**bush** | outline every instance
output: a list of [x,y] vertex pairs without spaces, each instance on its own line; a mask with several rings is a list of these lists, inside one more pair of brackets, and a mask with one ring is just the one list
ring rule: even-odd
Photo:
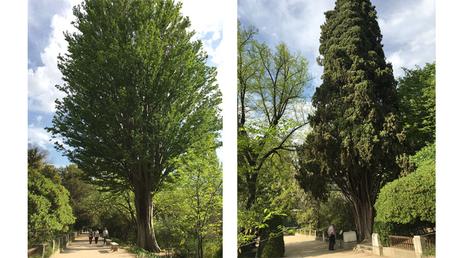
[[435,164],[434,160],[435,152],[434,144],[422,149],[420,152],[413,156],[414,163],[417,165],[417,170],[406,176],[389,183],[382,188],[376,201],[375,208],[377,213],[375,221],[388,223],[411,224],[417,223],[418,221],[435,223]]
[[295,235],[296,231],[296,229],[293,229],[291,228],[287,230],[286,233],[288,235]]
[[389,235],[402,235],[411,236],[417,234],[423,234],[426,228],[432,228],[435,224],[435,145],[431,144],[423,148],[413,156],[409,160],[416,165],[416,171],[409,174],[385,185],[380,191],[378,198],[375,204],[376,216],[374,226],[374,232],[378,233],[383,246],[389,246]]

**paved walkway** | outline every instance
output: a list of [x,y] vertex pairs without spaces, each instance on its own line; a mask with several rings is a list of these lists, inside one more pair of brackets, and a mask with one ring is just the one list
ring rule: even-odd
[[315,241],[314,237],[298,234],[294,236],[284,236],[285,246],[285,257],[292,258],[317,257],[326,258],[361,258],[365,257],[370,258],[379,258],[381,257],[370,254],[362,252],[358,252],[351,250],[337,249],[339,250],[329,251],[328,249],[327,242]]
[[117,252],[112,252],[108,246],[103,246],[103,241],[98,241],[97,245],[93,243],[89,246],[88,237],[84,236],[78,236],[72,243],[67,246],[69,247],[63,251],[65,252],[55,254],[50,258],[116,258],[135,258],[135,255],[127,252],[126,250],[119,248]]

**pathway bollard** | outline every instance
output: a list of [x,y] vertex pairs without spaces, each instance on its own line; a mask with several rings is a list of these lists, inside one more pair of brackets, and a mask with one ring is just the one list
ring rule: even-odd
[[422,245],[422,241],[421,237],[417,235],[413,237],[413,243],[415,251],[416,257],[417,258],[422,258],[423,252]]
[[47,244],[46,243],[41,246],[43,246],[42,249],[42,258],[44,258],[46,253],[46,246]]
[[383,256],[383,247],[380,243],[379,236],[377,233],[373,233],[372,236],[372,242],[373,254],[381,256]]

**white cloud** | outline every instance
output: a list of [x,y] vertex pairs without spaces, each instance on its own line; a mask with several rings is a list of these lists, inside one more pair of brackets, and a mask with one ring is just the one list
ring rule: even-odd
[[43,65],[33,70],[29,68],[28,73],[29,84],[28,87],[28,95],[29,110],[41,112],[50,113],[55,111],[55,99],[63,97],[63,94],[55,88],[55,84],[62,84],[62,75],[57,66],[57,56],[60,54],[64,54],[67,50],[67,43],[64,38],[63,31],[76,31],[70,23],[74,18],[71,7],[80,1],[70,1],[67,9],[61,14],[54,15],[51,22],[52,31],[49,38],[49,42],[46,48],[42,51],[40,55]]
[[[285,42],[291,50],[299,51],[306,56],[310,64],[310,72],[314,78],[313,84],[318,87],[323,68],[316,64],[316,59],[319,55],[319,47],[320,27],[325,21],[324,12],[334,8],[334,0],[317,1],[313,0],[288,0],[284,1],[272,0],[261,1],[257,0],[246,0],[238,2],[238,15],[245,25],[252,25],[258,27],[260,39],[266,41],[272,45],[277,44],[281,41]],[[434,0],[408,0],[404,1],[392,0],[379,1],[374,0],[372,4],[376,5],[379,18],[379,23],[383,36],[384,49],[388,60],[392,62],[396,77],[402,74],[401,66],[411,68],[415,65],[423,66],[427,62],[435,61],[435,7]]]
[[[223,0],[182,0],[183,5],[182,12],[184,15],[189,17],[191,22],[191,27],[196,33],[195,38],[202,41],[204,50],[207,52],[211,65],[217,66],[218,73],[217,78],[219,82],[223,82],[221,76],[223,67],[224,57],[223,59],[225,49],[222,47],[223,27],[225,19]],[[220,83],[218,84],[221,86],[224,84]]]
[[412,68],[416,65],[422,66],[428,62],[433,62],[435,59],[435,39],[436,35],[435,28],[435,0],[421,0],[419,1],[408,1],[405,5],[400,5],[396,8],[390,11],[388,10],[380,15],[379,23],[383,36],[383,40],[384,48],[386,52],[387,58],[393,65],[395,77],[403,75],[402,67]]
[[43,149],[49,149],[53,146],[52,145],[50,141],[51,137],[48,133],[44,128],[39,128],[32,126],[34,125],[29,125],[28,132],[28,143],[31,145],[37,146]]
[[[63,93],[56,89],[55,85],[63,83],[61,73],[57,67],[57,55],[64,54],[67,50],[67,43],[64,38],[63,31],[76,31],[70,23],[74,18],[71,7],[82,1],[76,0],[72,0],[68,2],[67,9],[61,14],[57,14],[53,16],[51,24],[52,30],[47,47],[42,51],[40,55],[43,65],[33,70],[29,69],[28,73],[29,81],[29,110],[32,111],[51,113],[55,111],[55,100],[63,97]],[[183,3],[183,13],[191,18],[192,29],[196,31],[195,37],[202,40],[204,49],[208,54],[211,64],[217,66],[219,73],[222,73],[222,64],[223,60],[222,55],[224,51],[221,43],[224,20],[223,9],[221,1],[209,0],[185,0]],[[214,11],[202,15],[205,9]]]
[[320,26],[325,22],[324,12],[334,7],[334,0],[313,1],[309,0],[267,1],[248,0],[239,2],[238,14],[239,18],[247,25],[252,25],[259,29],[261,38],[272,45],[282,42],[286,43],[291,50],[295,51],[299,51],[306,56],[309,63],[310,72],[313,76],[313,83],[316,87],[319,83],[322,72],[322,68],[316,62],[316,57],[319,56],[319,48]]

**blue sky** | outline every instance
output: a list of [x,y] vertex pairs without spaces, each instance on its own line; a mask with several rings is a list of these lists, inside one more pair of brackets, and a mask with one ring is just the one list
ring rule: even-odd
[[[65,166],[69,164],[68,160],[55,150],[48,134],[44,128],[50,126],[55,109],[54,104],[55,99],[64,97],[54,86],[62,83],[61,74],[57,68],[57,57],[59,53],[65,53],[68,48],[63,36],[63,31],[74,31],[70,23],[73,19],[71,8],[82,0],[28,0],[28,7],[29,11],[28,16],[28,143],[41,147],[48,152],[48,161],[57,166]],[[210,0],[183,0],[183,13],[191,18],[192,28],[196,33],[196,39],[202,40],[204,47],[209,57],[208,61],[210,65],[218,67],[218,82],[223,80],[219,77],[222,69],[224,50],[221,43],[223,35],[224,15],[224,9],[218,1]],[[213,11],[202,15],[206,8]]]
[[[308,59],[310,72],[314,79],[312,84],[319,87],[322,69],[315,61],[319,54],[319,46],[320,26],[325,22],[324,12],[333,8],[336,0],[239,0],[238,5],[238,18],[244,26],[251,25],[257,27],[259,31],[258,38],[272,46],[284,41],[292,51],[299,51]],[[371,0],[378,12],[379,23],[383,36],[384,50],[388,61],[393,64],[395,76],[399,77],[403,74],[401,67],[413,68],[416,64],[422,66],[426,63],[435,61],[435,0]]]
[[[54,113],[54,99],[64,96],[55,89],[54,85],[62,83],[61,74],[57,68],[56,58],[59,53],[65,53],[67,46],[62,31],[72,30],[70,23],[73,19],[70,7],[80,2],[78,0],[29,0],[28,25],[29,29],[28,48],[28,72],[29,82],[28,101],[29,105],[28,118],[29,143],[40,146],[49,152],[49,162],[59,166],[68,165],[68,160],[57,152],[50,141],[50,136],[43,128],[51,125],[51,120]],[[315,61],[318,54],[320,27],[324,22],[324,12],[333,8],[335,0],[240,0],[238,4],[238,17],[243,24],[256,26],[259,30],[259,38],[273,46],[283,41],[293,50],[302,53],[309,61],[310,73],[314,79],[312,83],[315,87],[319,85],[322,69]],[[393,64],[396,76],[400,76],[402,72],[401,67],[412,68],[435,60],[435,13],[434,0],[372,0],[373,4],[376,5],[383,37],[384,49],[388,60]],[[222,46],[224,15],[225,11],[219,1],[209,0],[184,0],[183,13],[190,17],[193,29],[197,32],[196,38],[201,39],[209,56],[209,64],[216,66],[221,72],[225,50]],[[219,71],[217,81],[222,81],[220,77]]]

